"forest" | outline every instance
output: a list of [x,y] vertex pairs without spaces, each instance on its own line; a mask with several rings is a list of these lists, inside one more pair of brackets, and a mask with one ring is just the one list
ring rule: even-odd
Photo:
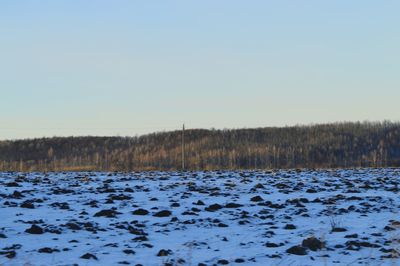
[[[248,129],[227,129],[221,130],[191,129],[185,131],[184,139],[185,145],[182,149],[182,131],[160,132],[134,137],[96,137],[92,136],[76,137],[59,137],[0,141],[0,171],[38,171],[42,172],[53,171],[133,171],[156,170],[204,170],[227,169],[263,169],[330,168],[375,167],[400,167],[400,124],[389,122],[344,122],[339,123],[298,126],[256,128]],[[185,156],[185,169],[182,169],[182,152]]]

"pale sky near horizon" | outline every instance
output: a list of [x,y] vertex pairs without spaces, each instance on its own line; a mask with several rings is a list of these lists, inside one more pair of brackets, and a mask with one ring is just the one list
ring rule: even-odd
[[400,1],[343,0],[329,1],[266,1],[207,0],[203,1],[130,1],[76,0],[42,1],[2,0],[0,6],[0,140],[48,136],[91,135],[133,135],[179,128],[184,121],[189,128],[230,128],[276,126],[342,121],[385,120],[400,121]]

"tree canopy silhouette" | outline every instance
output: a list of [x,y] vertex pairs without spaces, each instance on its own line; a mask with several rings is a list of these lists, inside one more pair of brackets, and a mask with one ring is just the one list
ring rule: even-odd
[[[185,147],[186,167],[190,170],[231,169],[309,168],[368,167],[396,167],[400,165],[400,124],[387,122],[378,123],[364,122],[365,123],[339,123],[302,126],[225,130],[190,129],[185,132]],[[137,137],[60,137],[6,141],[0,141],[0,171],[78,171],[85,170],[108,171],[171,170],[179,170],[182,164],[181,131],[155,133]]]

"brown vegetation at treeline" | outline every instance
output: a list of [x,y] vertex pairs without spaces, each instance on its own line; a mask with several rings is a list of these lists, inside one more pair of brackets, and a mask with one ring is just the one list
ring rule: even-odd
[[[381,123],[339,123],[307,126],[256,128],[252,129],[218,130],[193,129],[185,131],[185,152],[187,169],[194,170],[225,169],[256,169],[289,168],[388,167],[400,167],[400,124],[387,122]],[[82,170],[111,171],[158,170],[180,170],[182,152],[180,131],[154,133],[138,137],[60,137],[7,141],[0,141],[0,171],[78,171]]]

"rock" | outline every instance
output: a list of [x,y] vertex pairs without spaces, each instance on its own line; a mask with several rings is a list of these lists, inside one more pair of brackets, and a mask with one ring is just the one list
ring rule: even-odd
[[134,255],[136,252],[134,250],[128,249],[123,250],[124,253],[130,255]]
[[265,246],[269,248],[274,248],[282,246],[279,244],[268,242],[264,244],[266,245]]
[[205,208],[206,211],[212,212],[222,209],[222,206],[218,204],[213,204]]
[[316,251],[323,248],[324,247],[324,243],[318,239],[314,237],[309,237],[311,238],[304,239],[302,242],[302,246],[309,249],[313,251]]
[[224,259],[221,259],[216,262],[219,264],[224,265],[228,265],[229,263],[229,261]]
[[301,246],[294,246],[286,250],[287,253],[297,255],[307,255],[307,253],[306,248],[305,248]]
[[21,248],[23,246],[20,244],[14,244],[11,246],[3,248],[3,250],[16,250]]
[[38,250],[39,253],[48,253],[59,252],[59,251],[58,249],[54,249],[47,247],[45,247]]
[[81,230],[81,228],[78,224],[71,222],[69,222],[65,224],[66,227],[72,230]]
[[390,253],[395,254],[397,251],[395,249],[391,248],[388,249],[382,248],[378,250],[381,251],[383,253]]
[[370,243],[365,241],[350,240],[345,243],[347,247],[348,246],[362,247],[373,248],[380,248],[381,246],[377,244]]
[[339,227],[335,227],[333,228],[332,228],[331,232],[346,232],[347,230],[347,229]]
[[163,210],[158,212],[152,215],[155,217],[169,217],[172,213],[170,211],[166,210]]
[[53,207],[57,207],[64,210],[69,210],[70,208],[68,203],[66,202],[58,203],[60,202],[56,202],[51,204],[49,204]]
[[172,253],[172,251],[170,249],[166,250],[165,249],[161,249],[157,254],[158,257],[171,255]]
[[146,215],[150,212],[149,211],[139,208],[141,209],[138,209],[132,212],[133,215]]
[[250,201],[255,202],[259,202],[265,200],[260,196],[255,196],[251,198]]
[[127,228],[130,233],[133,234],[141,236],[145,236],[146,234],[143,230],[135,228],[135,227],[130,226]]
[[30,227],[31,228],[25,230],[25,232],[32,234],[43,234],[44,232],[42,228],[34,224]]
[[395,229],[395,228],[388,225],[384,227],[384,230],[387,231],[394,231]]
[[6,255],[4,256],[10,259],[14,258],[16,256],[16,252],[15,250],[11,250],[9,251],[0,251],[0,255]]
[[254,187],[256,189],[265,189],[265,188],[261,183],[257,183]]
[[21,203],[20,207],[23,208],[34,209],[35,207],[33,203],[29,201],[23,201],[25,202]]
[[46,228],[45,232],[48,232],[54,234],[60,234],[63,232],[61,230],[54,228]]
[[16,182],[8,182],[10,183],[6,183],[5,186],[8,187],[20,187],[20,185]]
[[90,253],[87,253],[83,255],[79,258],[84,259],[89,259],[87,260],[91,259],[98,260],[96,256]]
[[390,220],[391,225],[396,226],[394,227],[399,227],[400,225],[400,221],[394,220]]
[[121,200],[119,201],[130,200],[132,197],[131,196],[122,194],[116,195],[111,194],[110,196],[109,194],[109,199],[114,200]]
[[19,199],[25,196],[20,192],[18,191],[14,191],[13,194],[10,195],[11,198]]
[[205,205],[205,203],[203,201],[199,200],[195,203],[192,204],[197,205]]
[[139,236],[134,238],[131,240],[140,242],[147,241],[148,241],[148,238],[145,236]]
[[107,209],[109,210],[102,210],[98,212],[93,216],[98,217],[102,217],[115,218],[117,214],[121,214],[120,213],[112,209]]
[[238,208],[244,206],[241,204],[233,203],[229,203],[225,205],[225,208]]
[[296,226],[292,224],[286,224],[284,228],[284,229],[288,230],[292,230],[296,229]]

